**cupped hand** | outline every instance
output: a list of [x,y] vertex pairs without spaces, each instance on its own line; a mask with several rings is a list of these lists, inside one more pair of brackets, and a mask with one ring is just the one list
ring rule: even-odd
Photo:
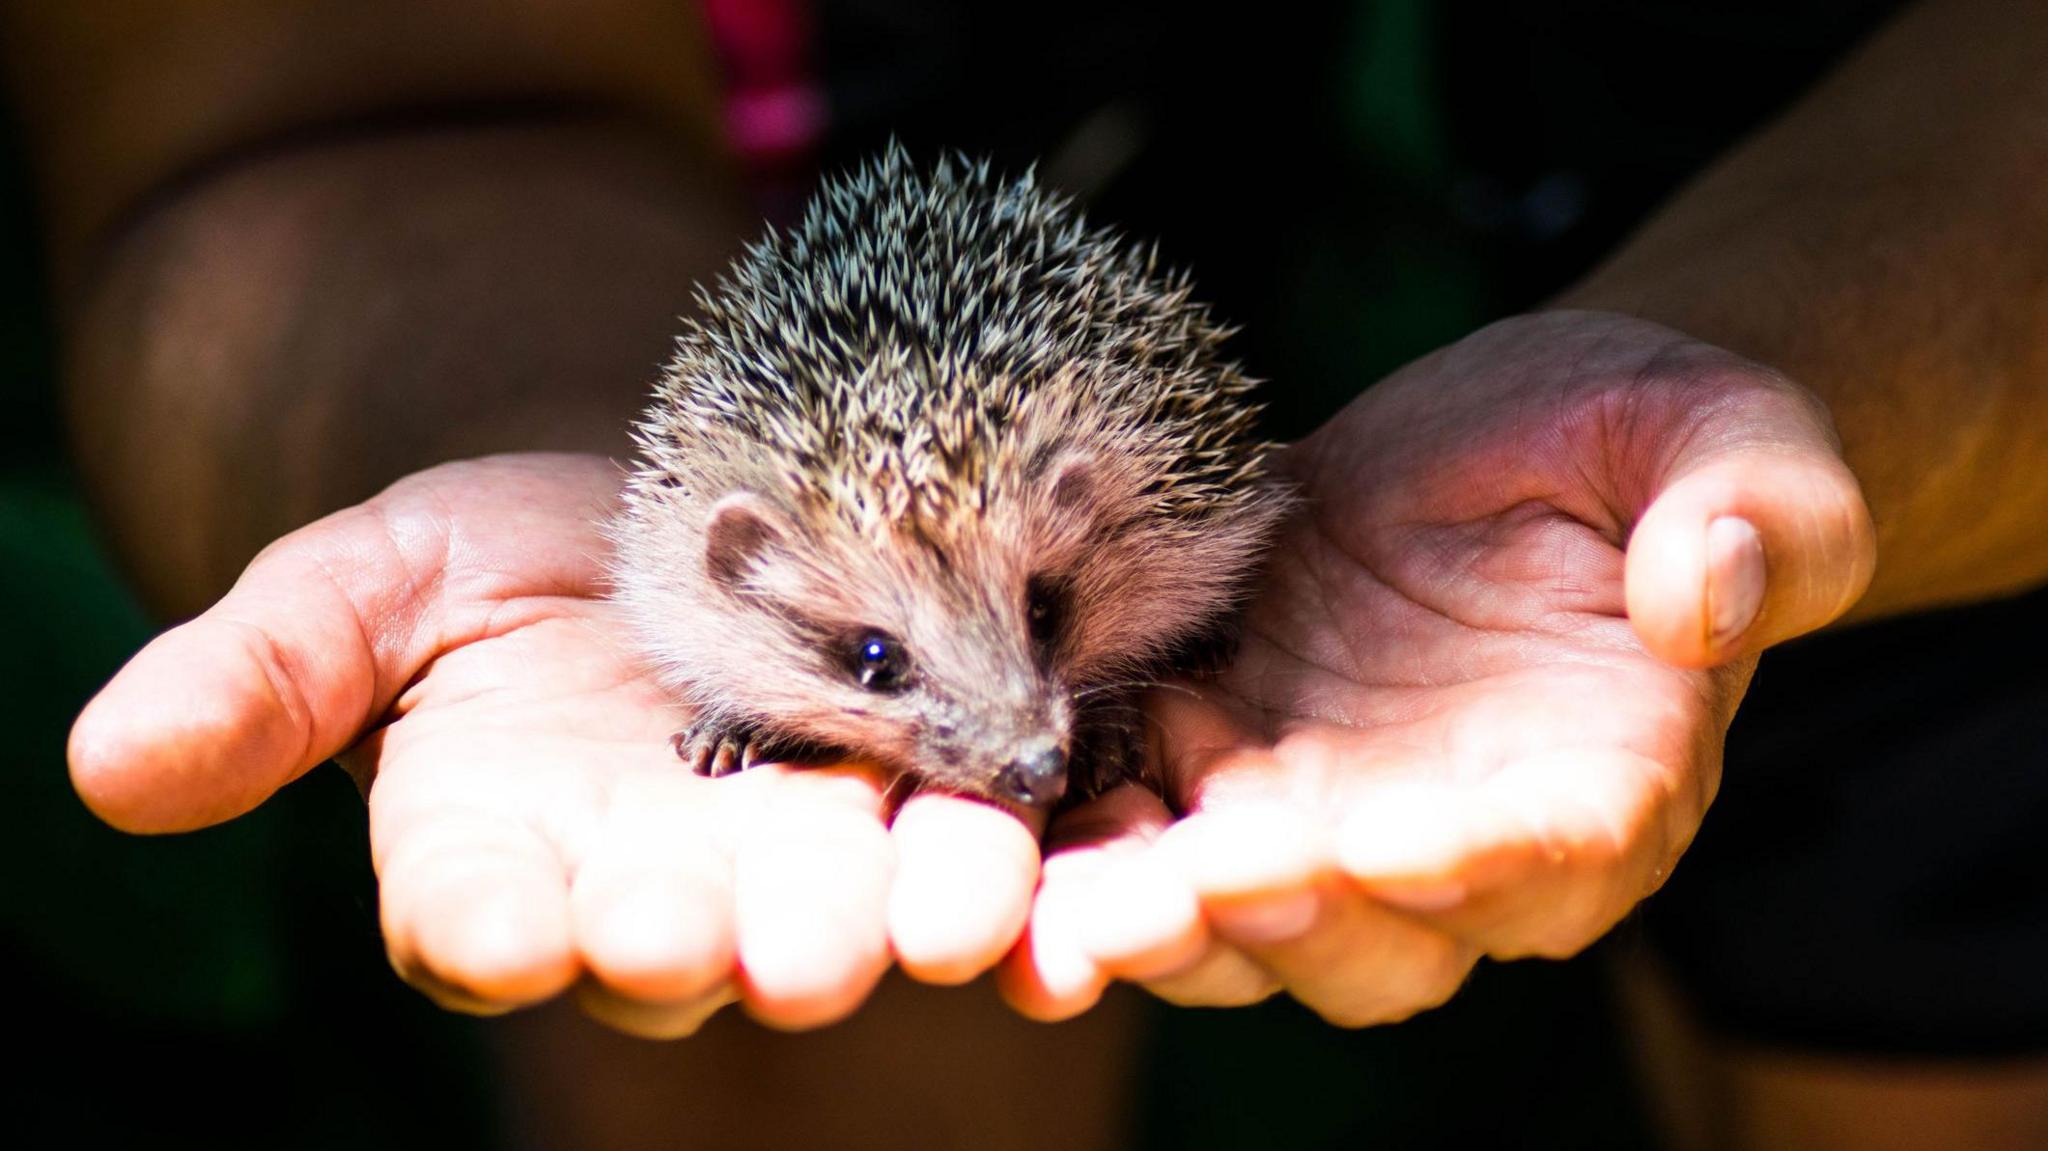
[[1000,971],[1010,1001],[1028,1014],[1056,1018],[1085,1008],[1111,976],[1136,980],[1179,1003],[1242,1004],[1283,989],[1334,1022],[1357,1025],[1396,1020],[1449,998],[1479,957],[1566,956],[1586,947],[1664,881],[1697,829],[1717,786],[1723,737],[1761,649],[1840,617],[1868,585],[1874,562],[1873,525],[1818,400],[1767,369],[1653,324],[1607,314],[1556,312],[1503,321],[1416,363],[1372,389],[1287,455],[1307,502],[1276,551],[1233,666],[1219,679],[1155,694],[1160,792],[1129,786],[1070,813],[1054,826],[1030,930]]
[[933,982],[964,982],[997,961],[1021,930],[1039,865],[1035,833],[1008,813],[951,796],[918,796],[891,813],[883,773],[857,765],[811,772],[766,767],[714,782],[689,773],[668,744],[687,719],[639,665],[618,613],[602,596],[606,545],[600,530],[622,476],[602,457],[525,454],[446,465],[406,479],[369,502],[316,522],[266,548],[218,605],[151,642],[90,704],[75,725],[69,750],[74,781],[85,802],[115,826],[144,833],[192,829],[240,815],[310,768],[338,756],[366,791],[386,944],[397,972],[445,1006],[478,1013],[502,1011],[576,987],[591,1014],[640,1035],[683,1035],[735,999],[769,1024],[800,1028],[836,1020],[859,1005],[895,955],[912,974]]

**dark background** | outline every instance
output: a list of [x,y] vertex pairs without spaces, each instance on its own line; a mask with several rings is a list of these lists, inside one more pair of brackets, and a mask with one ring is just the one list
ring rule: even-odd
[[[1378,2],[1244,9],[1227,24],[1113,3],[936,6],[853,0],[821,6],[821,50],[836,120],[827,160],[841,164],[896,134],[920,154],[957,146],[1016,167],[1042,157],[1088,157],[1075,125],[1108,124],[1114,162],[1085,188],[1094,218],[1160,242],[1244,332],[1238,350],[1270,385],[1273,431],[1294,436],[1387,369],[1498,316],[1534,305],[1589,265],[1686,176],[1809,84],[1891,5],[1870,3]],[[252,816],[194,836],[133,840],[96,825],[71,794],[63,770],[63,734],[80,704],[154,628],[108,565],[64,462],[52,371],[54,336],[40,290],[35,213],[15,148],[0,171],[0,388],[0,723],[10,755],[0,985],[13,990],[8,1130],[32,1146],[488,1148],[504,1138],[480,1022],[438,1012],[398,982],[383,963],[359,799],[336,769],[318,771]],[[1342,1033],[1283,1003],[1237,1013],[1160,1011],[1141,1105],[1148,1146],[1625,1148],[1646,1142],[1595,954],[1570,963],[1485,966],[1453,1005],[1401,1027]],[[1865,642],[1852,665],[1936,641],[1923,635]],[[1603,947],[1645,947],[1643,920],[1663,918],[1661,896]],[[1728,795],[1738,794],[1741,747],[1760,738],[1737,730]],[[1767,660],[1756,712],[1774,714]],[[1717,820],[1711,817],[1699,851],[1715,852]]]

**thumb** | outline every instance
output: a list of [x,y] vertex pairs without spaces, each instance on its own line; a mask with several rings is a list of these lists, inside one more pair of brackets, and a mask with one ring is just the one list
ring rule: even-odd
[[397,639],[396,619],[418,615],[418,606],[375,593],[398,558],[379,522],[357,510],[330,517],[281,540],[256,559],[228,595],[204,614],[159,636],[142,649],[86,707],[72,728],[68,751],[73,785],[89,808],[110,824],[133,833],[183,831],[216,823],[250,810],[285,784],[347,746],[388,699],[419,658],[406,643],[379,645],[378,634]]
[[1875,568],[1875,532],[1860,487],[1838,452],[1830,421],[1817,399],[1788,385],[1771,383],[1716,409],[1666,465],[1628,541],[1625,565],[1626,606],[1632,625],[1652,654],[1681,667],[1708,667],[1755,654],[1776,643],[1820,628],[1844,614],[1864,594]]
[[85,708],[71,730],[68,754],[73,785],[89,808],[108,823],[132,832],[173,832],[208,826],[251,810],[282,786],[347,748],[386,713],[408,683],[440,653],[516,621],[518,613],[497,610],[510,602],[595,592],[602,543],[594,527],[616,487],[616,471],[602,457],[503,456],[442,466],[402,481],[366,504],[335,513],[282,538],[257,557],[219,604],[146,645]]

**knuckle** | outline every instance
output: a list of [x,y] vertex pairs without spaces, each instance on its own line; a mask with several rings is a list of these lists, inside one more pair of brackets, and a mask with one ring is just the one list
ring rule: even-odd
[[1445,1004],[1461,989],[1475,968],[1480,953],[1477,948],[1449,936],[1440,934],[1435,936],[1434,953],[1415,966],[1407,994],[1410,1015]]

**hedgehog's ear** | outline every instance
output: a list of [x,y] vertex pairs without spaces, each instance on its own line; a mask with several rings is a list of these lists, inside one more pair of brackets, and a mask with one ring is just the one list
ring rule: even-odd
[[1051,505],[1060,511],[1081,515],[1089,514],[1096,504],[1099,493],[1099,474],[1094,458],[1083,452],[1068,452],[1054,459],[1044,474],[1044,484]]
[[742,490],[728,494],[713,507],[705,533],[705,566],[708,575],[721,586],[735,588],[746,582],[752,573],[775,556],[786,552],[790,535],[789,526],[778,510],[756,493]]

